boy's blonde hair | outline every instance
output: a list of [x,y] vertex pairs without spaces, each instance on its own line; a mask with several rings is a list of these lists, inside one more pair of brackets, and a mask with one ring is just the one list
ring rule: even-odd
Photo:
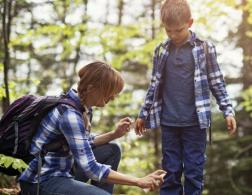
[[78,73],[80,80],[78,83],[77,91],[80,98],[82,104],[85,105],[85,99],[87,96],[87,88],[90,84],[91,85],[97,89],[100,90],[101,94],[103,97],[108,98],[111,96],[118,94],[122,90],[124,85],[124,81],[120,73],[109,65],[103,62],[99,61],[95,61],[87,65],[80,69]]
[[174,25],[179,25],[183,24],[187,22],[191,19],[191,12],[190,7],[187,1],[185,0],[165,0],[162,5],[161,8],[161,21],[165,26]]

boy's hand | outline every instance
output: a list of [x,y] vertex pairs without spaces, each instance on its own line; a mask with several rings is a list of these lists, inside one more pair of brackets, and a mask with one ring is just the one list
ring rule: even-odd
[[233,135],[236,131],[236,129],[237,127],[235,118],[232,116],[228,116],[225,118],[227,127],[230,135]]
[[144,126],[144,120],[140,118],[136,118],[138,119],[135,121],[135,131],[136,135],[140,135],[139,136],[143,135],[144,132],[146,132],[146,130]]

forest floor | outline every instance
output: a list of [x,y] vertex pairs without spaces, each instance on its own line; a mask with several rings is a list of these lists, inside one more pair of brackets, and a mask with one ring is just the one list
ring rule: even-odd
[[18,186],[14,186],[10,188],[0,188],[0,195],[17,195],[19,193],[20,189]]

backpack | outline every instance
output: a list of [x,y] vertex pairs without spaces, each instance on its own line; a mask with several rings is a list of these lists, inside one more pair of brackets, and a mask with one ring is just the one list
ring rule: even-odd
[[[61,96],[43,96],[25,95],[12,103],[2,117],[0,121],[0,153],[5,155],[10,156],[21,159],[25,162],[28,163],[35,157],[29,153],[30,145],[33,137],[41,121],[45,115],[59,104],[65,104],[71,106],[77,110],[81,110],[80,106],[78,106],[70,99],[63,95]],[[63,142],[66,143],[64,136],[62,135],[56,142],[59,144],[50,143],[44,147],[48,151],[54,151],[62,147]],[[5,168],[0,166],[0,171],[8,175],[20,175],[19,171],[16,170],[11,167]]]

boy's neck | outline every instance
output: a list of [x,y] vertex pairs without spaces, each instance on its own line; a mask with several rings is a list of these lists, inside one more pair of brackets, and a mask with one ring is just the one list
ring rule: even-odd
[[191,31],[188,30],[188,33],[185,39],[180,43],[176,44],[174,42],[174,44],[177,48],[182,46],[190,39],[192,35],[191,36]]

